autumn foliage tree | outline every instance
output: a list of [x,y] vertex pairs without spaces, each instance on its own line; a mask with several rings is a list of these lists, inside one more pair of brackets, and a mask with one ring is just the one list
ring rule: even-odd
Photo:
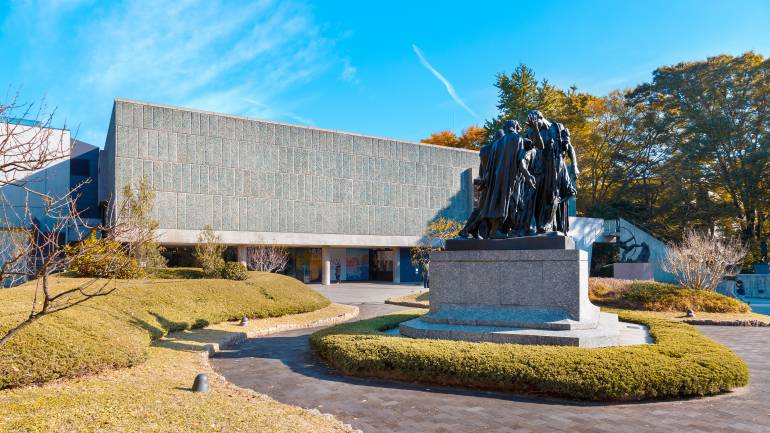
[[[690,229],[731,237],[737,235],[750,246],[749,261],[756,260],[760,242],[770,236],[770,75],[770,60],[750,51],[741,56],[720,55],[705,60],[660,67],[653,72],[652,80],[633,89],[613,91],[604,96],[597,96],[571,88],[561,89],[536,76],[532,69],[521,63],[510,73],[498,73],[493,84],[498,90],[498,114],[484,123],[485,140],[489,140],[506,120],[517,120],[523,125],[528,111],[537,107],[549,118],[569,127],[581,169],[578,185],[577,211],[579,215],[609,218],[622,217],[632,221],[668,241],[680,241]],[[425,141],[459,148],[460,138],[449,132]]]
[[456,148],[461,148],[473,150],[478,150],[487,140],[487,130],[476,126],[471,126],[466,129],[458,136],[450,130],[446,130],[431,134],[431,136],[420,141],[420,142],[431,144]]
[[439,217],[429,223],[417,245],[411,249],[411,261],[414,266],[424,269],[429,262],[431,253],[435,251],[439,251],[444,249],[446,240],[457,237],[463,225],[457,221],[443,217]]

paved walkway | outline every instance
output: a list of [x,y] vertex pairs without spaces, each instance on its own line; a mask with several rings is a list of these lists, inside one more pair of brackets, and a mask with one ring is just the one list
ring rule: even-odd
[[[747,361],[752,373],[750,387],[736,393],[703,399],[650,403],[607,405],[498,393],[425,386],[386,381],[342,377],[309,352],[307,336],[315,330],[294,331],[247,341],[235,349],[221,353],[212,360],[214,367],[233,383],[264,393],[282,402],[309,408],[316,408],[366,432],[654,432],[662,431],[705,432],[770,432],[770,331],[766,328],[718,327],[700,327],[705,334],[729,346]],[[376,316],[401,308],[382,304],[361,305],[361,318]]]
[[334,283],[329,285],[311,284],[310,287],[337,303],[352,304],[381,304],[387,299],[423,290],[421,284],[399,284],[375,282],[343,282],[339,284]]

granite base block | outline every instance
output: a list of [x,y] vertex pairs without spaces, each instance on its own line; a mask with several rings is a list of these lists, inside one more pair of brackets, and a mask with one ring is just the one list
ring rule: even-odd
[[561,310],[566,317],[576,322],[596,324],[600,310],[588,300],[588,259],[586,251],[576,250],[464,250],[459,251],[438,251],[431,254],[430,270],[431,282],[430,299],[431,313],[440,313],[443,308],[471,307],[469,306],[508,309],[538,308],[549,311]]
[[[618,345],[621,340],[617,314],[602,313],[588,299],[588,257],[585,251],[561,247],[554,249],[460,249],[439,251],[432,254],[430,268],[431,272],[430,311],[419,318],[402,323],[399,328],[402,335],[415,338],[446,339],[541,345],[560,345],[580,347],[601,347]],[[564,237],[545,237],[540,239],[565,241]]]
[[622,262],[613,264],[613,277],[617,279],[634,280],[654,280],[654,269],[651,263],[628,263]]

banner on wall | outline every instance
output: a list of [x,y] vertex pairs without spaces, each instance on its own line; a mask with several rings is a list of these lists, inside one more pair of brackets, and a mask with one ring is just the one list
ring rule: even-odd
[[347,280],[355,280],[360,281],[369,279],[369,249],[355,249],[351,248],[346,250],[346,258]]

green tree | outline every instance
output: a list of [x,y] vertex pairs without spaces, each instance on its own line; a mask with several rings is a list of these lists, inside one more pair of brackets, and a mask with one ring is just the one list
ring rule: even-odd
[[[127,202],[129,211],[128,216],[132,221],[131,226],[143,231],[154,234],[159,225],[158,221],[152,217],[156,193],[147,179],[143,178],[138,181],[135,193],[130,184],[124,186],[123,191],[123,199]],[[130,256],[138,262],[142,267],[149,268],[159,268],[167,266],[167,259],[162,255],[163,248],[153,237],[134,248],[130,249]]]
[[194,255],[198,263],[203,270],[205,276],[211,278],[221,278],[225,263],[223,256],[226,246],[222,244],[220,239],[214,232],[210,225],[205,225],[200,233],[198,237],[198,241],[195,247]]
[[445,240],[457,237],[463,226],[457,221],[443,217],[439,217],[428,224],[423,235],[415,247],[411,248],[411,261],[413,265],[424,269],[429,262],[431,253],[435,251],[443,250],[445,246]]
[[547,118],[560,118],[565,104],[565,92],[553,86],[546,80],[538,81],[533,70],[523,64],[519,64],[509,76],[505,73],[498,73],[494,85],[498,90],[498,102],[497,106],[499,113],[495,118],[486,122],[484,127],[491,137],[496,130],[501,129],[506,120],[518,120],[523,125],[528,111],[535,109],[542,111]]
[[680,156],[679,161],[684,162],[688,169],[697,171],[693,179],[701,183],[708,201],[693,204],[700,208],[721,201],[729,204],[741,226],[743,240],[759,239],[764,236],[763,229],[769,209],[767,186],[770,182],[770,114],[768,110],[770,95],[770,61],[752,51],[737,57],[723,55],[709,58],[705,61],[689,62],[659,68],[654,72],[652,82],[637,87],[628,98],[633,104],[654,106],[660,109],[659,114],[671,130],[675,131],[669,142],[671,153]]

